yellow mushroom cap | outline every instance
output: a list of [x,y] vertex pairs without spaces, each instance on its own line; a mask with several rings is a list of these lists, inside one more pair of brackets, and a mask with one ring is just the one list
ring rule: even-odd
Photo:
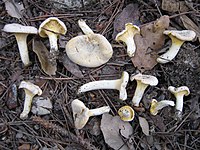
[[[67,29],[65,25],[62,21],[55,17],[51,17],[49,18],[48,18],[44,21],[42,23],[39,28],[39,35],[42,37],[47,37],[49,33],[52,33],[48,31],[46,31],[48,30],[55,32],[56,33],[65,34],[67,31]],[[42,28],[46,28],[44,29]],[[46,29],[48,29],[46,30],[45,29]]]
[[158,105],[158,101],[156,99],[152,99],[151,103],[149,104],[151,105],[150,109],[150,113],[153,115],[157,115],[158,111],[156,108]]
[[118,113],[120,117],[123,121],[132,121],[134,119],[134,115],[135,115],[134,111],[131,107],[126,105],[126,106],[121,107],[118,111]]

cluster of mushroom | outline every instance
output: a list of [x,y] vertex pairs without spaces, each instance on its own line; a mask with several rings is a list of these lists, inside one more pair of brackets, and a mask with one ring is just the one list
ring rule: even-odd
[[[78,94],[84,92],[100,89],[115,89],[119,91],[119,99],[123,101],[127,99],[127,97],[126,86],[129,80],[129,74],[125,71],[124,71],[121,78],[120,79],[112,80],[105,80],[93,81],[85,84],[81,86],[78,90]],[[130,79],[131,81],[135,80],[137,83],[137,87],[136,87],[134,95],[132,99],[132,103],[134,107],[139,107],[140,102],[142,99],[144,92],[148,86],[156,86],[158,83],[158,79],[154,76],[148,75],[144,75],[140,73],[131,76]],[[175,95],[176,99],[176,107],[175,105],[176,110],[175,114],[176,118],[177,119],[181,119],[181,115],[183,107],[183,99],[184,95],[186,96],[190,94],[188,87],[184,86],[183,86],[176,88],[172,86],[169,86],[168,90]],[[156,99],[153,99],[151,103],[150,112],[153,115],[157,115],[158,111],[163,108],[167,106],[175,106],[174,102],[170,100],[163,100],[158,102]],[[119,117],[120,116],[123,121],[132,121],[134,118],[134,112],[133,108],[127,105],[122,107],[118,110]],[[74,113],[74,117],[75,121],[75,125],[77,128],[77,118],[79,118],[77,114],[85,114],[83,110],[81,111],[80,109],[79,113]],[[75,102],[72,102],[72,106],[73,112],[74,112],[74,104],[78,100],[74,100]],[[83,107],[81,103],[79,109]]]
[[36,28],[32,26],[24,26],[20,24],[14,23],[5,25],[3,29],[4,33],[5,32],[13,33],[15,35],[17,42],[20,55],[22,61],[24,65],[24,66],[28,66],[32,63],[31,62],[29,58],[27,43],[27,38],[28,34],[38,34],[38,32],[41,37],[47,37],[49,38],[50,46],[50,57],[54,62],[58,54],[58,48],[57,41],[59,37],[60,34],[65,34],[67,31],[67,29],[65,25],[62,21],[55,17],[51,17],[42,22],[42,23],[39,28],[39,30]]
[[[167,30],[163,32],[163,34],[168,35],[171,39],[172,43],[171,46],[168,51],[157,58],[157,62],[163,64],[169,62],[173,59],[175,58],[175,57],[178,53],[180,48],[185,41],[191,41],[196,37],[196,33],[194,31],[190,30],[184,30],[180,31],[176,30]],[[131,24],[133,23],[128,23],[126,24],[125,25],[125,30],[124,30],[117,34],[116,38],[114,39],[117,41],[121,41],[125,43],[127,47],[127,53],[129,57],[133,57],[135,53],[136,49],[136,46],[134,41],[134,37],[136,34],[140,34],[140,29],[138,26]]]

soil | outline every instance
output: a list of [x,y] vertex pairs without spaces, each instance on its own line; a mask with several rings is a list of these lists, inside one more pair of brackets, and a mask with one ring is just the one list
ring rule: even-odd
[[[17,0],[17,3],[23,3],[24,7],[23,13],[21,19],[11,17],[7,11],[4,2],[0,0],[0,30],[5,25],[11,23],[19,23],[25,25],[30,25],[38,28],[41,23],[47,18],[53,16],[57,17],[64,22],[68,30],[66,35],[61,35],[59,42],[59,56],[60,60],[57,60],[57,68],[56,75],[49,76],[43,72],[36,54],[32,51],[32,41],[35,36],[33,35],[28,36],[28,41],[29,54],[32,64],[28,67],[24,67],[21,61],[15,37],[10,34],[1,31],[0,38],[0,149],[7,150],[19,149],[20,150],[28,149],[37,150],[51,150],[58,149],[63,150],[96,149],[107,150],[112,149],[105,140],[100,128],[101,120],[101,116],[91,117],[85,127],[80,130],[75,129],[72,112],[71,105],[72,100],[79,98],[88,108],[96,108],[107,105],[111,106],[111,113],[113,116],[117,115],[117,110],[124,105],[128,105],[132,106],[131,102],[136,86],[136,81],[128,82],[127,89],[128,97],[126,101],[120,101],[118,91],[114,90],[97,90],[77,95],[77,88],[86,83],[95,80],[101,80],[116,79],[120,78],[123,71],[127,71],[130,75],[139,72],[132,63],[131,59],[127,56],[125,46],[116,42],[113,37],[115,19],[122,11],[125,7],[133,2],[128,0],[101,0],[94,2],[89,5],[82,4],[80,8],[55,7],[51,1],[37,0]],[[154,87],[148,87],[144,94],[140,108],[135,108],[135,120],[129,123],[133,126],[133,133],[128,139],[124,139],[124,144],[131,145],[129,149],[149,149],[154,150],[169,149],[196,150],[200,149],[200,105],[200,51],[198,38],[194,41],[184,43],[175,59],[168,63],[164,64],[157,64],[153,69],[142,72],[148,74],[156,76],[160,83]],[[78,66],[69,61],[65,61],[71,65],[65,64],[61,58],[66,54],[65,49],[65,44],[72,38],[82,33],[77,23],[79,19],[85,19],[87,23],[95,33],[99,33],[104,35],[112,45],[114,50],[113,57],[106,64],[96,68],[89,68]],[[161,15],[167,15],[171,16],[170,23],[170,27],[182,30],[186,28],[181,21],[180,16],[186,14],[199,28],[200,20],[199,10],[200,8],[198,0],[186,1],[185,5],[187,8],[187,12],[172,12],[162,9],[161,1],[151,0],[136,0],[134,3],[138,5],[138,17],[137,24],[141,25],[157,20]],[[43,92],[42,97],[48,97],[54,106],[49,115],[39,116],[35,115],[30,112],[28,118],[24,120],[20,119],[19,116],[23,109],[24,99],[24,93],[22,89],[18,89],[20,81],[27,80],[39,86]],[[156,116],[152,116],[149,111],[150,100],[155,97],[158,101],[168,99],[175,101],[175,97],[167,90],[170,85],[177,87],[182,86],[188,86],[190,90],[190,95],[184,98],[184,106],[181,120],[174,120],[174,107],[167,107],[161,110]],[[147,119],[150,129],[150,136],[145,136],[140,127],[138,117],[140,116]],[[49,42],[47,38],[40,38],[40,39],[49,50]],[[169,42],[169,38],[165,43]]]

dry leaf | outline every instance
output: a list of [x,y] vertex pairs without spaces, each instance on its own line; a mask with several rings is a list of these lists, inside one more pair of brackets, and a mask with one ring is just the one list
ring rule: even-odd
[[24,8],[23,3],[18,3],[14,1],[16,0],[3,0],[5,4],[6,9],[9,15],[11,16],[19,19],[22,18],[22,10],[24,10]]
[[196,32],[199,42],[200,42],[200,29],[190,18],[185,15],[181,15],[183,16],[180,16],[181,20],[182,21],[185,28],[189,30],[194,30],[192,31]]
[[112,36],[114,40],[116,36],[116,35],[123,30],[124,30],[126,22],[127,23],[132,23],[136,25],[140,24],[139,23],[139,13],[138,8],[140,7],[136,4],[130,4],[126,6],[123,10],[116,18],[114,21],[114,31]]
[[65,68],[75,76],[79,78],[83,78],[84,77],[82,73],[79,68],[79,66],[72,62],[67,56],[68,55],[64,55],[61,60],[62,60],[62,62]]
[[45,46],[41,41],[39,38],[34,38],[33,43],[33,50],[37,55],[41,65],[42,70],[47,74],[50,75],[55,75],[56,73],[57,68],[57,64],[55,63],[51,63],[49,59],[50,52],[49,52]]
[[164,10],[170,12],[178,12],[176,11],[181,12],[185,12],[189,11],[189,9],[186,5],[185,1],[170,0],[162,0],[162,7],[161,5],[163,11]]
[[30,150],[31,147],[30,144],[23,144],[17,148],[19,149],[17,150]]
[[152,23],[146,25],[141,28],[141,35],[135,35],[136,51],[134,57],[132,57],[132,61],[135,67],[136,67],[142,72],[144,72],[146,70],[151,70],[157,63],[156,58],[158,57],[157,52],[157,51],[163,47],[165,40],[165,36],[163,35],[163,31],[165,31],[169,26],[169,21],[170,23],[169,16],[162,16],[161,18]]
[[142,127],[142,132],[147,136],[149,136],[149,125],[146,119],[142,117],[139,117],[139,122],[141,129]]
[[131,127],[130,123],[122,121],[119,116],[113,116],[109,114],[103,114],[102,116],[101,125],[102,126],[100,126],[103,133],[104,139],[107,144],[114,149],[117,150],[120,148],[120,150],[129,150],[128,146],[125,144],[122,138],[123,137],[128,138],[133,132],[132,125]]

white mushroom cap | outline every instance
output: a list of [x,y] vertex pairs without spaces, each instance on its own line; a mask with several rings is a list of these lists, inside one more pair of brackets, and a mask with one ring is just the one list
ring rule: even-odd
[[72,38],[66,45],[66,52],[71,61],[79,65],[87,67],[97,67],[101,65],[106,63],[112,56],[113,52],[112,46],[111,45],[103,35],[97,34],[89,34],[87,35],[83,35]]
[[[54,32],[56,33],[65,34],[67,31],[67,29],[65,25],[62,21],[55,17],[50,17],[48,18],[44,21],[42,23],[39,28],[39,35],[42,37],[48,37],[48,34],[52,32],[46,31],[49,30]],[[45,29],[43,29],[44,27]],[[47,30],[45,30],[46,28]]]
[[33,84],[33,83],[26,81],[22,81],[20,84],[19,88],[23,88],[23,89],[27,90],[34,95],[41,95],[42,94],[42,90],[36,85]]
[[169,35],[171,38],[172,36],[177,38],[178,39],[184,41],[191,41],[195,38],[196,34],[194,31],[190,30],[183,30],[179,31],[175,30],[166,30],[162,33],[166,35]]
[[79,20],[78,22],[79,26],[85,34],[86,35],[77,36],[71,39],[66,45],[66,52],[70,60],[79,65],[87,67],[97,67],[103,64],[104,64],[112,57],[113,51],[111,44],[109,42],[103,35],[99,34],[95,34],[85,22],[84,20]]
[[13,33],[18,33],[33,34],[37,34],[38,31],[37,28],[36,28],[32,26],[24,26],[20,24],[14,23],[10,24],[6,24],[2,30],[6,32]]
[[135,75],[132,75],[130,79],[132,82],[134,80],[142,82],[144,84],[151,85],[152,86],[156,86],[158,83],[158,79],[154,76],[148,75],[144,75],[140,73],[139,73]]
[[190,93],[190,91],[188,87],[186,86],[182,86],[177,88],[172,86],[170,86],[169,85],[168,90],[175,95],[179,93],[181,93],[186,96],[188,96]]

